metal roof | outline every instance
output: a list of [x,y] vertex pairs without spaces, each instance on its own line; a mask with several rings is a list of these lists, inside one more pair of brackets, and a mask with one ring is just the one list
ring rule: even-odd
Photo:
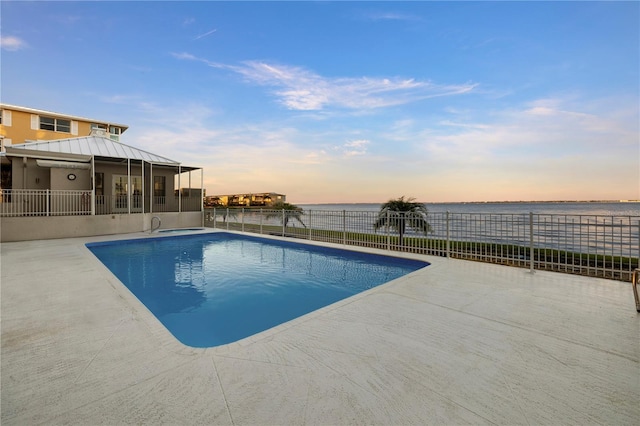
[[118,142],[112,140],[106,137],[94,136],[88,136],[86,137],[81,137],[46,141],[28,142],[21,144],[17,144],[6,147],[7,153],[12,153],[19,154],[14,150],[23,150],[36,151],[44,153],[53,153],[77,155],[84,155],[97,157],[141,160],[150,163],[172,165],[179,166],[179,162]]

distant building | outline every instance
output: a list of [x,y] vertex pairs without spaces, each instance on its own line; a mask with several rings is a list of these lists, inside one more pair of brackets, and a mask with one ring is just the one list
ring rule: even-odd
[[116,142],[120,142],[120,135],[128,129],[128,125],[113,123],[108,121],[81,117],[37,109],[0,103],[0,149],[3,153],[7,146],[22,144],[28,141],[49,141],[94,135],[108,138]]
[[246,193],[240,194],[218,195],[209,196],[205,197],[205,207],[268,207],[278,203],[282,203],[286,202],[286,195],[272,192],[267,193]]

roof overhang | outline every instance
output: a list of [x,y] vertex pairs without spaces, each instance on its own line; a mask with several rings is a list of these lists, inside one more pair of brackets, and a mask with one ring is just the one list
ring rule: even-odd
[[[131,164],[140,164],[143,162],[150,165],[154,167],[170,168],[181,173],[195,171],[204,169],[202,167],[188,166],[181,165],[180,163],[169,163],[136,159],[130,159]],[[97,157],[96,155],[95,160],[96,163],[109,163],[126,164],[128,160],[127,159],[110,157]]]
[[91,155],[88,155],[65,153],[47,152],[34,150],[22,149],[18,149],[7,145],[5,155],[8,157],[21,157],[41,159],[46,159],[66,161],[72,161],[87,162],[91,161]]
[[39,167],[54,168],[77,169],[91,169],[91,163],[87,162],[80,162],[62,161],[54,160],[36,159],[36,162]]

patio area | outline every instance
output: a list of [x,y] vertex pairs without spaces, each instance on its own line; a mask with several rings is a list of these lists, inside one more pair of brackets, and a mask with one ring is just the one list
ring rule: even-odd
[[432,262],[429,267],[239,342],[210,349],[189,349],[174,339],[155,318],[83,245],[87,242],[150,236],[145,233],[114,236],[2,243],[1,248],[1,424],[6,425],[41,424],[261,424],[502,424],[598,424],[637,425],[640,421],[640,322],[629,283],[541,271],[531,274],[525,269],[435,257],[406,255]]

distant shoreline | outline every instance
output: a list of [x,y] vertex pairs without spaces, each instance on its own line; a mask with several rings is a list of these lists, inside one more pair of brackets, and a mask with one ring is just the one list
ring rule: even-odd
[[446,202],[433,202],[428,204],[479,204],[502,203],[534,203],[538,204],[549,203],[636,203],[640,202],[640,200],[548,200],[544,201],[526,200],[521,200],[519,201],[480,201],[458,202],[454,202],[450,203]]
[[[526,200],[520,200],[516,201],[463,201],[441,202],[420,202],[424,204],[540,204],[563,203],[640,203],[640,200],[548,200],[544,201]],[[343,204],[357,205],[384,204],[382,202],[302,202],[296,204],[309,205],[317,204],[322,205],[345,205]]]

